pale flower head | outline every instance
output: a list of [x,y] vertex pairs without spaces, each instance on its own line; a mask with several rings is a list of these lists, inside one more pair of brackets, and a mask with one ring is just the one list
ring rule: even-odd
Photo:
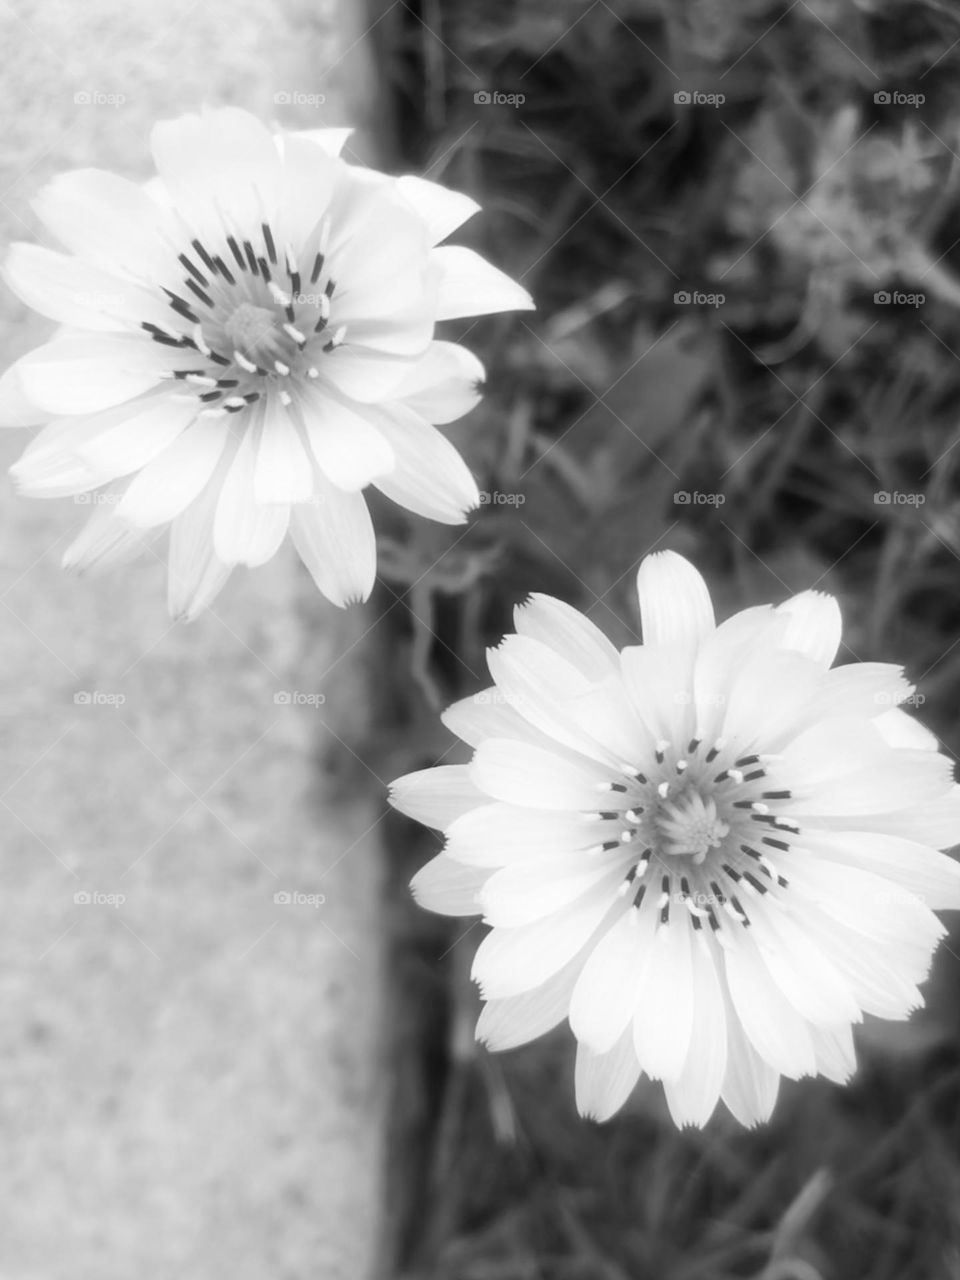
[[922,1004],[920,985],[944,930],[932,909],[960,907],[960,866],[940,851],[960,842],[960,790],[935,738],[897,705],[913,692],[898,666],[858,662],[833,668],[842,635],[835,599],[809,590],[780,605],[746,609],[716,627],[709,593],[698,571],[674,552],[646,558],[638,577],[643,643],[618,651],[589,619],[560,601],[538,595],[516,610],[516,631],[488,654],[494,687],[450,707],[444,723],[475,750],[471,764],[423,770],[395,782],[392,803],[412,817],[446,831],[445,849],[416,876],[412,887],[423,906],[452,915],[480,913],[492,929],[478,948],[473,972],[486,1002],[477,1033],[493,1050],[519,1046],[569,1018],[577,1048],[576,1095],[582,1114],[606,1120],[624,1104],[642,1072],[662,1082],[676,1123],[705,1125],[720,1098],[744,1125],[771,1115],[781,1078],[821,1074],[842,1083],[856,1070],[852,1029],[864,1013],[901,1020]]
[[272,557],[288,532],[321,591],[338,605],[368,596],[377,567],[374,535],[362,489],[371,484],[413,512],[448,523],[460,522],[479,499],[465,462],[435,425],[453,421],[477,404],[484,368],[466,348],[433,338],[437,321],[532,306],[528,293],[470,249],[438,244],[478,209],[470,198],[416,177],[393,179],[340,158],[347,129],[273,135],[245,111],[226,107],[159,123],[151,136],[158,176],[144,186],[93,168],[65,173],[38,194],[35,211],[67,253],[29,244],[13,245],[2,273],[17,296],[64,327],[49,343],[25,356],[0,380],[0,423],[19,426],[46,423],[12,471],[23,494],[44,498],[95,492],[93,518],[66,554],[66,564],[83,568],[128,558],[152,535],[170,525],[169,600],[173,614],[192,616],[210,602],[235,564],[260,565]]

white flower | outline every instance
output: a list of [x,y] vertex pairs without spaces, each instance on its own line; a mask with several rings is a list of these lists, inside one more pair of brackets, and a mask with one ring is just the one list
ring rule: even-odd
[[644,643],[618,651],[587,618],[558,600],[536,595],[516,612],[516,632],[488,654],[495,687],[450,707],[444,723],[476,750],[471,764],[423,770],[396,781],[391,800],[404,813],[446,832],[445,849],[414,878],[414,890],[422,905],[451,915],[481,913],[492,930],[479,946],[473,971],[486,1001],[477,1033],[492,1049],[507,1049],[541,1035],[567,1018],[577,1041],[576,1093],[581,1113],[604,1120],[621,1108],[642,1072],[662,1082],[676,1123],[705,1125],[720,1097],[740,1123],[755,1124],[771,1115],[781,1078],[820,1074],[841,1083],[856,1069],[851,1026],[865,1013],[900,1020],[923,1003],[919,988],[944,929],[930,908],[960,907],[960,865],[938,851],[960,842],[960,791],[934,737],[896,705],[912,692],[898,667],[873,662],[830,668],[840,644],[840,613],[833,597],[807,591],[778,606],[750,607],[716,627],[706,585],[687,560],[666,551],[646,558],[637,576]]
[[368,596],[375,575],[376,543],[362,490],[370,484],[412,511],[449,524],[461,522],[480,497],[461,456],[434,426],[461,417],[478,402],[483,366],[463,346],[433,339],[436,321],[533,306],[526,291],[468,248],[437,245],[479,207],[468,197],[415,177],[392,179],[339,158],[347,129],[274,136],[250,114],[229,107],[158,124],[151,135],[158,176],[143,186],[92,168],[63,174],[38,194],[35,210],[68,254],[29,244],[12,245],[3,274],[24,302],[65,326],[52,341],[22,358],[0,381],[0,423],[19,426],[48,422],[12,470],[23,493],[41,498],[98,491],[92,520],[66,553],[65,564],[83,568],[120,560],[138,551],[150,534],[170,524],[169,602],[172,613],[192,617],[214,597],[235,564],[258,565],[272,558],[288,532],[321,591],[338,605]]

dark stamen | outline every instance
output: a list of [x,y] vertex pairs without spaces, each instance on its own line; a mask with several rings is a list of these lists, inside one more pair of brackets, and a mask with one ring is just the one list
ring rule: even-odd
[[221,394],[219,391],[213,390],[200,395],[199,399],[204,402],[210,402],[219,399]]
[[251,273],[256,276],[259,274],[257,262],[257,258],[254,252],[251,242],[247,239],[243,244],[244,250]]
[[781,790],[779,791],[771,791],[761,793],[761,798],[765,800],[770,799],[783,800],[792,798],[790,790]]
[[216,274],[216,268],[212,259],[204,247],[198,239],[194,239],[192,242],[193,247],[205,265],[212,274]]
[[215,305],[211,297],[192,280],[187,280],[186,285],[195,295],[199,300],[206,304],[209,308],[213,309]]
[[188,319],[193,323],[200,323],[199,318],[194,312],[188,303],[178,295],[164,288],[163,291],[168,297],[171,308],[184,318]]
[[186,254],[182,253],[178,255],[178,259],[193,277],[198,281],[200,285],[205,286],[208,284],[208,280],[200,271],[192,261]]
[[271,263],[276,265],[277,261],[276,250],[271,229],[268,224],[263,223],[261,227],[264,241],[269,257]]
[[219,271],[227,280],[230,285],[236,285],[236,279],[226,265],[223,259],[219,255],[214,257],[214,261]]
[[310,279],[312,283],[316,283],[322,270],[324,261],[324,254],[317,252]]
[[231,251],[238,266],[242,270],[246,270],[246,263],[235,238],[231,234],[227,238],[227,243]]

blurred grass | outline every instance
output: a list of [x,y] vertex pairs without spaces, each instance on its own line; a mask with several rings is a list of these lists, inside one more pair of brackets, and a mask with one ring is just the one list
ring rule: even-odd
[[[393,92],[396,149],[407,167],[477,195],[486,212],[456,238],[476,245],[535,292],[537,314],[451,326],[489,365],[486,403],[450,433],[488,489],[524,499],[483,508],[468,531],[415,527],[389,512],[388,584],[408,605],[397,638],[410,663],[394,772],[436,761],[450,745],[435,708],[485,683],[484,647],[510,628],[510,607],[531,590],[553,591],[583,608],[621,645],[637,634],[632,571],[649,548],[669,545],[693,557],[712,583],[721,613],[814,586],[837,593],[844,607],[846,659],[900,661],[918,685],[921,714],[952,754],[960,748],[960,490],[960,238],[960,8],[931,0],[662,0],[500,0],[484,6],[426,0],[394,6],[378,26],[382,70]],[[960,1277],[960,1033],[956,937],[938,955],[925,1009],[907,1024],[872,1024],[858,1033],[860,1073],[845,1091],[820,1081],[785,1086],[771,1127],[744,1134],[719,1115],[706,1134],[674,1132],[655,1088],[639,1092],[628,1114],[599,1130],[573,1112],[569,1033],[501,1058],[476,1053],[470,1039],[476,999],[465,977],[476,936],[409,908],[401,882],[430,853],[426,840],[398,821],[398,915],[410,1009],[419,1008],[429,1060],[420,1079],[418,1179],[407,1190],[406,1274],[426,1280],[686,1280],[745,1276],[762,1280]],[[475,103],[478,90],[525,95],[522,106]],[[679,290],[725,295],[720,306],[675,303]],[[677,91],[725,95],[721,106],[675,103]],[[924,95],[919,106],[874,101],[881,92]],[[874,294],[898,291],[925,301],[877,304]],[[700,492],[713,500],[678,504],[675,495]]]

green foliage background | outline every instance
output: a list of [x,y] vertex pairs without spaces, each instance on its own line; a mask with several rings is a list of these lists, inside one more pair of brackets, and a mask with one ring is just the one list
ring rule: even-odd
[[[902,662],[918,687],[919,713],[953,754],[960,746],[956,709],[960,687],[960,240],[960,7],[943,0],[595,0],[502,0],[484,5],[426,0],[389,10],[378,29],[396,147],[407,167],[476,195],[486,210],[461,234],[534,292],[538,313],[475,323],[452,332],[481,353],[489,368],[487,400],[451,431],[492,499],[466,530],[407,526],[395,513],[383,553],[387,602],[400,598],[397,771],[455,758],[436,709],[486,684],[483,648],[510,629],[510,607],[534,589],[572,600],[621,644],[637,638],[634,569],[649,549],[671,546],[692,558],[711,581],[720,614],[814,586],[839,596],[845,616],[845,659]],[[957,936],[938,954],[925,1009],[904,1025],[869,1023],[858,1035],[861,1071],[845,1091],[821,1082],[786,1083],[771,1127],[744,1134],[719,1114],[705,1134],[673,1131],[656,1088],[639,1091],[627,1114],[600,1130],[575,1119],[568,1033],[499,1059],[476,1053],[471,1042],[476,1002],[465,976],[478,934],[398,908],[414,1021],[433,1054],[419,1083],[431,1138],[416,1156],[420,1227],[400,1243],[411,1276],[464,1280],[829,1279],[960,1276],[960,1074]],[[432,851],[399,821],[394,833],[415,866]],[[476,102],[477,91],[525,95],[521,105]],[[679,292],[724,296],[720,305],[676,302]],[[675,101],[676,94],[723,95],[718,104]]]

